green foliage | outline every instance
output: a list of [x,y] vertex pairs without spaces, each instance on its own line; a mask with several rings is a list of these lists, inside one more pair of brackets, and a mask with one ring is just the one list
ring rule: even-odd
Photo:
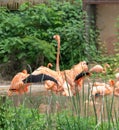
[[[98,57],[97,55],[97,58],[96,58],[94,63],[97,64],[102,64],[100,65],[104,66],[106,62],[107,63],[111,66],[108,68],[107,68],[106,72],[106,76],[103,74],[98,74],[100,75],[102,79],[109,79],[107,80],[111,79],[115,79],[115,73],[119,72],[118,71],[118,67],[119,55],[117,52],[117,54],[109,55],[107,58],[107,55],[101,55]],[[95,74],[94,77],[95,79]]]
[[27,130],[65,130],[80,130],[78,129],[85,130],[92,130],[96,129],[100,130],[113,129],[113,128],[118,129],[118,123],[119,121],[117,116],[116,121],[117,124],[113,125],[114,122],[105,121],[101,122],[99,121],[96,125],[95,118],[91,116],[84,117],[80,115],[80,116],[73,114],[71,110],[69,111],[65,110],[55,113],[45,113],[43,114],[38,111],[38,109],[32,108],[27,108],[26,105],[21,105],[18,107],[13,106],[13,105],[12,101],[7,98],[6,102],[1,103],[0,108],[0,130],[18,130],[22,129]]
[[84,118],[76,116],[70,114],[69,112],[65,111],[65,112],[61,114],[60,112],[57,116],[57,130],[64,130],[62,129],[66,130],[64,129],[69,130],[77,130],[81,129],[84,130],[88,130],[86,129],[90,130],[94,129],[96,124],[95,125],[95,121],[93,117],[85,118],[84,116]]
[[1,130],[6,130],[4,129],[9,130],[23,129],[26,130],[24,129],[35,130],[44,130],[46,128],[44,118],[45,120],[45,115],[43,114],[39,114],[37,109],[32,109],[26,108],[22,105],[18,107],[17,108],[12,106],[12,102],[6,101],[8,102],[6,102],[2,104],[1,103],[0,110],[0,126]]
[[[119,112],[118,114],[119,106],[118,97],[114,97],[114,95],[110,95],[102,97],[102,96],[98,97],[95,100],[95,104],[91,95],[89,96],[90,92],[89,92],[87,87],[92,87],[86,83],[86,87],[85,84],[82,89],[85,89],[85,91],[83,90],[76,94],[75,96],[71,97],[67,97],[57,94],[52,93],[40,92],[39,93],[32,91],[30,93],[22,95],[13,95],[12,97],[2,96],[1,95],[0,102],[0,130],[22,130],[20,129],[27,130],[81,130],[107,130],[107,129],[111,130],[113,129],[118,130],[119,128]],[[19,100],[20,105],[15,106],[15,105]]]
[[[83,11],[81,2],[79,2],[72,4],[68,2],[57,2],[53,0],[46,4],[35,5],[33,6],[29,3],[25,3],[16,11],[11,12],[2,8],[0,14],[0,23],[1,21],[0,28],[0,63],[11,63],[11,66],[17,70],[21,70],[25,65],[26,67],[28,63],[34,69],[41,65],[45,65],[49,62],[55,63],[56,47],[57,45],[53,38],[53,35],[58,34],[61,36],[61,68],[65,69],[71,67],[75,62],[75,64],[82,60],[92,60],[97,52],[95,41],[96,33],[90,28],[88,29],[89,33],[86,33],[85,21],[86,15]],[[18,64],[18,67],[14,66]]]
[[[76,4],[72,5],[70,3],[66,3],[62,5],[62,3],[59,3],[58,7],[59,8],[55,11],[60,10],[64,12],[62,16],[62,18],[64,22],[62,23],[62,27],[58,27],[55,29],[57,34],[58,32],[61,36],[61,53],[62,65],[64,65],[64,67],[68,66],[72,66],[73,64],[85,59],[86,60],[92,60],[95,55],[97,52],[95,41],[96,33],[92,30],[94,29],[89,28],[87,33],[86,30],[86,25],[85,27],[86,17],[87,17],[85,12],[83,12],[82,7],[80,4]],[[56,9],[56,7],[54,4],[54,8]],[[85,16],[85,20],[84,18]]]

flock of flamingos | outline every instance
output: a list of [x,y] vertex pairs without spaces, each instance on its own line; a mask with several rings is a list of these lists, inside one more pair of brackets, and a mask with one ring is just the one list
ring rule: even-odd
[[[27,93],[28,91],[29,86],[34,83],[43,82],[46,89],[52,91],[57,94],[58,93],[65,96],[75,96],[85,85],[83,86],[84,79],[87,77],[90,79],[92,75],[92,73],[106,73],[106,69],[104,68],[106,67],[110,67],[109,64],[105,64],[105,67],[100,65],[96,65],[89,69],[88,64],[86,61],[82,61],[72,67],[71,69],[67,70],[60,71],[59,63],[60,55],[60,36],[55,34],[53,38],[57,41],[58,46],[57,47],[56,69],[57,70],[52,70],[51,68],[52,64],[50,62],[47,67],[43,66],[41,66],[35,70],[30,74],[25,70],[16,74],[13,78],[11,82],[11,84],[8,91],[8,96],[12,96],[15,93],[19,94]],[[112,80],[112,79],[105,83],[99,82],[94,82],[91,87],[90,90],[90,94],[94,96],[94,97],[108,95],[114,94],[114,96],[119,96],[119,75],[118,71],[115,75],[115,80]]]

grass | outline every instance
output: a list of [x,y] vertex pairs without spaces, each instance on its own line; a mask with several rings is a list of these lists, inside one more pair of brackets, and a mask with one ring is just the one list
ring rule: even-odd
[[[111,96],[101,97],[96,100],[100,104],[95,104],[93,98],[89,97],[89,92],[90,84],[87,83],[87,85],[83,87],[80,93],[77,93],[77,95],[73,97],[66,97],[49,92],[47,93],[44,92],[34,95],[32,93],[24,95],[20,97],[21,103],[21,105],[17,106],[15,105],[17,95],[11,98],[6,97],[6,101],[1,100],[3,99],[1,96],[0,105],[0,130],[22,130],[20,129],[27,130],[113,130],[118,130],[119,128],[119,106],[118,97]],[[92,103],[90,103],[90,100],[92,100]]]

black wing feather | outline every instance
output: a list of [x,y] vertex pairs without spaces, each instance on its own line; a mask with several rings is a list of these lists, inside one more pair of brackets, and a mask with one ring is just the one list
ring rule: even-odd
[[75,81],[87,75],[91,75],[90,74],[89,72],[82,72],[76,76],[74,81]]
[[24,83],[31,83],[42,82],[48,80],[55,82],[57,84],[58,84],[57,80],[54,78],[48,75],[44,74],[32,75],[33,74],[29,75],[26,79],[23,80]]

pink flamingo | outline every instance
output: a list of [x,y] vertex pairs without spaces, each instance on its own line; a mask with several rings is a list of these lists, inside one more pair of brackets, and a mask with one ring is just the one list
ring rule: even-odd
[[103,68],[101,65],[96,65],[89,70],[89,72],[104,73],[106,73],[106,69],[110,67],[110,65],[106,63]]

